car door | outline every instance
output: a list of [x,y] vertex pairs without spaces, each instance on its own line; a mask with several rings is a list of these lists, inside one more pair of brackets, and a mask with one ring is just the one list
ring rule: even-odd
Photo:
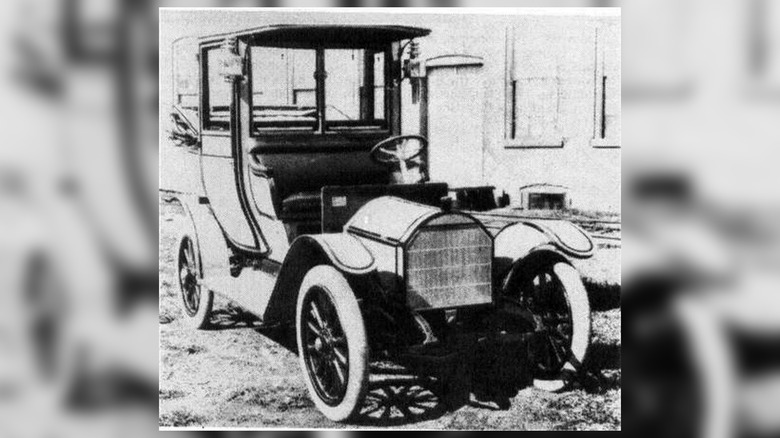
[[201,52],[202,80],[202,97],[203,119],[201,161],[203,185],[213,213],[227,237],[236,247],[255,252],[266,252],[267,248],[262,238],[252,226],[250,212],[243,189],[243,182],[240,147],[240,136],[236,134],[239,107],[235,103],[235,83],[226,81],[220,74],[219,69],[220,61],[226,54],[219,45],[203,47]]

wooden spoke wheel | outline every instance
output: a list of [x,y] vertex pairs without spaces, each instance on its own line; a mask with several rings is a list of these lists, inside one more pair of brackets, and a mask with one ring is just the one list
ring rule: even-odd
[[208,325],[213,302],[213,292],[202,287],[200,283],[201,276],[199,256],[192,238],[188,235],[184,235],[180,241],[176,262],[182,306],[185,314],[185,321],[187,325],[200,329]]
[[296,323],[299,358],[311,398],[320,411],[333,421],[344,421],[357,414],[364,400],[368,382],[368,349],[363,319],[356,299],[345,278],[332,267],[323,265],[311,269],[304,278],[298,297]]
[[532,345],[534,376],[541,379],[554,379],[559,377],[562,369],[567,368],[573,370],[584,362],[590,339],[591,319],[588,297],[578,272],[570,264],[559,262],[538,265],[529,272],[523,273],[517,292],[518,300],[531,314],[537,327],[537,335]]

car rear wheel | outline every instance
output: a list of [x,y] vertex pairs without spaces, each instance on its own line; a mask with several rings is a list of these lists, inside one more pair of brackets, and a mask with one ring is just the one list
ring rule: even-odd
[[304,277],[298,297],[296,316],[297,341],[300,363],[311,398],[319,410],[328,418],[335,421],[345,421],[357,413],[362,405],[368,385],[368,346],[362,314],[352,290],[345,278],[333,267],[322,265],[312,268]]
[[590,308],[587,294],[578,272],[570,265],[564,262],[540,263],[529,271],[523,273],[515,291],[520,304],[532,314],[537,327],[537,332],[531,345],[532,361],[532,373],[535,378],[544,380],[559,379],[564,369],[573,370],[578,369],[585,359],[590,340],[591,324]]
[[185,315],[185,324],[193,328],[200,329],[204,328],[208,325],[213,303],[213,292],[203,287],[200,283],[202,277],[200,267],[200,259],[193,240],[189,235],[184,235],[180,240],[177,253],[176,261],[178,281],[183,310]]

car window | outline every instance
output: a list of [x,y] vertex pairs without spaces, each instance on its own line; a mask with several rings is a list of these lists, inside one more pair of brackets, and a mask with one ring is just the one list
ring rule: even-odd
[[311,48],[254,46],[250,48],[251,66],[252,121],[253,131],[268,129],[273,130],[310,130],[383,129],[387,127],[387,104],[385,84],[388,51],[384,50],[343,48]]
[[229,130],[232,84],[224,79],[220,74],[220,66],[225,60],[228,55],[218,47],[207,49],[204,53],[207,76],[205,103],[205,115],[204,124],[206,129]]
[[198,126],[199,96],[199,69],[197,51],[197,41],[193,39],[179,41],[174,47],[174,98],[174,104],[180,109],[191,125],[195,128]]
[[356,125],[363,127],[380,124],[385,119],[385,90],[384,85],[385,53],[362,49],[326,49],[324,58],[326,76],[325,83],[325,117],[329,127]]
[[315,129],[317,122],[316,93],[316,51],[311,49],[261,47],[256,46],[251,48],[252,72],[252,97],[253,119],[257,128],[296,129]]

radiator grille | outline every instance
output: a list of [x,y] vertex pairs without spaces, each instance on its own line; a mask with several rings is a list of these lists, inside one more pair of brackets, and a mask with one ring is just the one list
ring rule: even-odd
[[492,239],[478,224],[467,224],[428,226],[421,228],[407,247],[406,264],[406,280],[408,303],[413,309],[442,308],[491,303]]

